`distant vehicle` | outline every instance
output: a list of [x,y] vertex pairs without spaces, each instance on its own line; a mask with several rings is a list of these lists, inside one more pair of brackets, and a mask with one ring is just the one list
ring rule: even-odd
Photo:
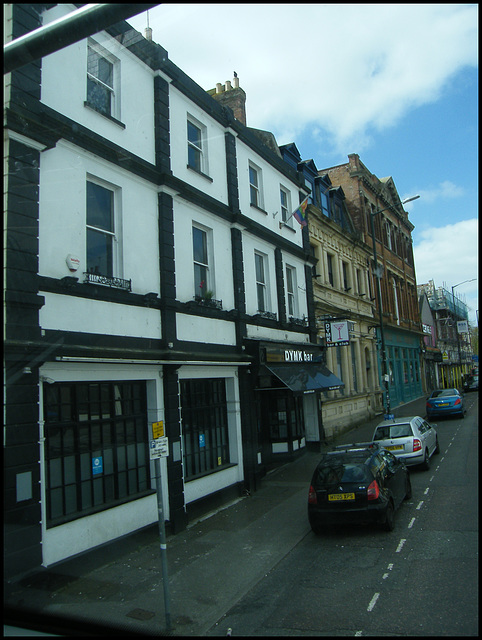
[[464,391],[468,392],[471,391],[478,391],[478,375],[473,375],[468,378],[464,384]]
[[436,416],[457,415],[463,418],[465,412],[464,399],[462,394],[455,388],[449,389],[440,389],[434,390],[427,400],[426,405],[427,417],[430,419]]
[[308,517],[312,530],[319,535],[327,525],[334,524],[374,523],[382,525],[385,530],[391,531],[394,527],[394,513],[400,506],[405,498],[410,498],[412,492],[410,478],[405,464],[376,443],[361,443],[363,444],[342,445],[323,455],[313,474],[308,497]]
[[439,453],[439,446],[436,428],[419,416],[401,417],[383,421],[375,428],[373,440],[386,449],[399,459],[403,460],[407,466],[412,466],[422,464],[427,471],[430,467],[430,458],[435,453]]

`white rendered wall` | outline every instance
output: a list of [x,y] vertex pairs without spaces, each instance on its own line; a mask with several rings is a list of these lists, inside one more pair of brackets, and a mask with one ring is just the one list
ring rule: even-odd
[[213,297],[218,300],[222,300],[224,310],[231,310],[234,306],[234,297],[232,269],[231,232],[229,224],[218,217],[200,208],[187,203],[179,197],[174,199],[174,225],[176,276],[176,298],[182,302],[192,301],[195,295],[200,295],[200,291],[195,291],[192,230],[193,223],[206,230],[212,241],[212,249],[210,258],[212,262],[210,268],[214,281],[210,288],[213,292]]
[[[55,278],[74,276],[82,280],[86,265],[86,183],[88,178],[94,177],[116,191],[115,203],[116,217],[116,238],[115,249],[117,253],[118,269],[114,275],[132,281],[132,292],[137,293],[159,292],[160,283],[158,239],[158,210],[156,189],[149,183],[66,142],[59,142],[56,147],[42,153],[40,162],[39,229],[39,274]],[[81,260],[78,272],[70,273],[66,263],[67,254],[73,254]]]
[[144,338],[162,339],[161,331],[160,312],[156,309],[143,308],[72,296],[56,294],[40,291],[45,298],[45,304],[39,309],[39,321],[41,329],[106,335],[129,336],[136,336]]
[[195,342],[224,345],[236,345],[235,326],[233,322],[201,317],[178,313],[176,316],[177,328],[177,338],[182,341]]
[[[87,86],[87,38],[46,56],[42,59],[42,83],[41,102],[109,140],[151,163],[155,164],[155,153],[153,129],[154,117],[154,90],[153,71],[113,38],[104,32],[93,35],[92,39],[118,60],[119,86],[116,92],[116,98],[119,102],[119,120],[124,124],[125,128],[85,106]],[[43,13],[44,25],[76,9],[75,5],[64,5],[60,4]]]
[[[228,204],[226,166],[225,129],[215,120],[170,84],[169,106],[170,120],[171,166],[174,175],[196,188],[223,203]],[[207,157],[208,166],[205,172],[212,181],[188,168],[187,122],[188,116],[194,119],[194,124],[198,123],[206,128],[205,146],[204,153]]]

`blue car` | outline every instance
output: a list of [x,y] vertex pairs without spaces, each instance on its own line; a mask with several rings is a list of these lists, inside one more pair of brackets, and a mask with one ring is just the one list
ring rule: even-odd
[[427,416],[429,419],[438,416],[444,416],[457,415],[462,418],[464,418],[465,408],[463,395],[455,388],[449,389],[440,389],[434,390],[427,400],[426,407]]

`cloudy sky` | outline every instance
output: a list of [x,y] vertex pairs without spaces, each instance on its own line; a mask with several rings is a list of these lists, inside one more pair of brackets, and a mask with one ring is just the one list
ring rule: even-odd
[[[205,90],[231,79],[235,70],[246,93],[247,126],[273,131],[279,144],[295,142],[303,159],[313,159],[318,170],[346,162],[348,153],[358,153],[363,163],[379,178],[391,175],[402,199],[418,194],[422,197],[405,207],[415,228],[413,235],[418,284],[431,280],[451,292],[451,287],[469,307],[469,320],[475,324],[478,307],[478,280],[478,265],[478,4],[163,4],[149,11],[148,17],[154,40],[167,49],[170,59]],[[142,33],[148,22],[145,12],[128,21]]]

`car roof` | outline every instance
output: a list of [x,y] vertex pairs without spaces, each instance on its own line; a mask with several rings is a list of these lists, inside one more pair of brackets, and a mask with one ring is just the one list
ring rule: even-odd
[[383,426],[390,426],[400,424],[404,424],[411,423],[416,419],[424,420],[419,416],[409,416],[407,417],[402,417],[385,420],[379,423],[376,428]]
[[325,452],[317,465],[327,464],[335,458],[336,458],[337,462],[352,462],[365,463],[375,454],[379,452],[381,448],[378,443],[371,442],[369,443],[356,443],[344,445],[339,445],[332,450]]

